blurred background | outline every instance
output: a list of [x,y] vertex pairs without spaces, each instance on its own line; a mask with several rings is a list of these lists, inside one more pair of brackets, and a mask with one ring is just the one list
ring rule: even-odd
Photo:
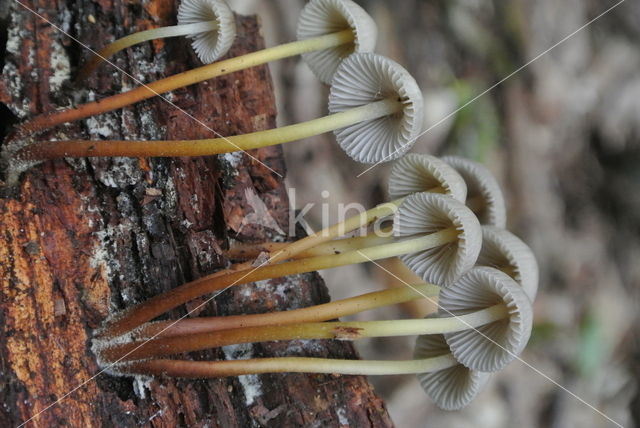
[[[494,0],[359,0],[379,25],[378,51],[404,65],[420,84],[426,101],[425,129],[441,121],[418,141],[412,152],[462,155],[484,163],[496,176],[503,188],[508,206],[508,228],[531,246],[541,267],[540,290],[535,305],[534,333],[522,359],[625,427],[640,426],[640,401],[637,383],[640,373],[638,319],[640,272],[640,52],[640,1],[628,0],[457,113],[457,109],[614,5],[616,1],[574,0]],[[516,361],[492,378],[488,386],[467,409],[457,412],[441,412],[428,400],[413,376],[371,378],[398,427],[596,427],[615,426],[524,363]],[[329,134],[284,146],[289,167],[288,186],[296,190],[296,209],[315,202],[305,219],[314,227],[320,226],[322,202],[328,204],[330,214],[337,215],[339,203],[357,202],[369,207],[386,200],[386,182],[391,165],[383,164],[356,178],[366,167],[347,158]],[[290,124],[326,114],[327,90],[297,58],[271,64],[277,94],[280,124]],[[303,0],[232,0],[232,7],[241,14],[258,13],[269,46],[295,39],[296,22]],[[392,283],[378,266],[363,265],[322,272],[334,299],[376,290]],[[414,338],[357,343],[363,358],[392,359],[411,358]],[[363,314],[359,319],[401,318],[423,315],[426,305],[412,305]]]

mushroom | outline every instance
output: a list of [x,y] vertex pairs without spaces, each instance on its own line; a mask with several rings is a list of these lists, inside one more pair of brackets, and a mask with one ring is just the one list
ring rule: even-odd
[[[453,354],[459,362],[469,366],[460,356],[473,355],[472,362],[488,361],[492,364],[481,371],[494,371],[503,367],[510,359],[505,359],[500,350],[493,349],[482,334],[489,334],[502,343],[510,343],[512,337],[518,337],[521,344],[511,348],[513,353],[512,359],[521,351],[531,329],[531,317],[527,321],[520,313],[527,310],[528,299],[519,285],[506,275],[492,268],[477,267],[449,288],[441,289],[440,296],[442,310],[439,317],[401,320],[352,322],[305,322],[294,324],[283,324],[279,321],[290,321],[289,317],[298,317],[298,321],[308,319],[309,309],[290,315],[286,313],[275,315],[262,315],[262,320],[274,324],[263,325],[250,321],[248,325],[236,328],[214,328],[198,326],[185,333],[183,324],[178,330],[157,338],[153,336],[149,339],[144,335],[158,331],[145,326],[128,337],[142,337],[144,340],[123,340],[119,338],[101,338],[94,342],[94,349],[102,361],[107,363],[159,357],[234,344],[280,340],[321,339],[356,340],[361,338],[418,335],[444,334]],[[358,303],[374,304],[375,298],[381,296],[380,292],[353,299],[340,312],[345,314],[358,312]],[[494,333],[506,325],[509,331],[508,338],[503,340]],[[466,334],[469,342],[463,346],[457,345],[457,338],[450,336]],[[437,287],[423,287],[425,292],[434,295]],[[325,306],[323,317],[330,316],[332,311]],[[501,294],[496,298],[495,290],[500,290]],[[465,296],[462,300],[458,296]]]
[[454,199],[465,202],[467,194],[467,187],[463,178],[457,171],[444,161],[434,156],[424,154],[408,153],[394,164],[389,178],[388,191],[391,199],[398,199],[417,192],[422,192],[428,189],[451,195]]
[[[394,200],[379,205],[367,211],[352,217],[292,243],[267,243],[248,245],[240,245],[233,248],[226,255],[232,258],[245,258],[256,257],[265,251],[271,254],[268,263],[293,258],[302,258],[312,255],[319,255],[324,248],[311,249],[340,236],[366,226],[380,219],[386,218],[395,212],[406,196],[417,192],[442,193],[462,202],[466,199],[466,186],[463,179],[452,167],[433,156],[408,154],[394,163],[389,179],[389,195]],[[359,241],[355,240],[334,241],[327,248],[337,251],[344,251],[348,245],[353,250]]]
[[200,59],[204,63],[211,63],[227,53],[232,44],[236,34],[235,25],[235,19],[232,11],[224,0],[182,0],[178,10],[178,25],[151,29],[134,33],[114,41],[103,48],[86,63],[79,73],[81,79],[89,75],[105,60],[119,51],[140,43],[157,39],[181,36],[188,36],[193,39],[192,46]]
[[65,157],[102,157],[123,156],[140,157],[201,156],[253,149],[297,140],[334,130],[338,142],[352,158],[365,162],[374,162],[391,159],[388,154],[395,152],[398,157],[402,151],[397,148],[403,146],[406,151],[410,142],[420,130],[423,104],[421,93],[414,79],[398,63],[377,54],[352,54],[344,60],[336,72],[330,94],[329,105],[330,115],[294,125],[246,134],[219,138],[195,140],[147,141],[143,140],[95,141],[80,140],[35,142],[18,151],[15,155],[16,160],[29,161]]
[[462,176],[466,183],[468,192],[467,197],[467,204],[473,212],[477,213],[479,219],[482,224],[492,225],[501,228],[506,228],[506,210],[504,198],[501,189],[492,173],[486,167],[479,163],[468,159],[456,156],[446,156],[441,159],[450,165]]
[[474,265],[481,248],[482,239],[480,227],[469,227],[468,224],[479,224],[475,215],[460,202],[437,194],[417,193],[407,198],[402,205],[404,212],[394,218],[394,236],[408,238],[432,233],[443,228],[452,228],[460,232],[457,240],[423,251],[400,254],[400,259],[413,271],[425,281],[437,284],[446,287],[456,280]]
[[[298,30],[301,40],[265,49],[203,66],[152,82],[128,91],[81,105],[75,108],[39,115],[20,125],[17,129],[13,138],[18,139],[30,134],[64,123],[78,120],[117,109],[152,97],[167,92],[203,81],[277,60],[301,54],[315,53],[309,57],[311,69],[321,75],[325,83],[331,83],[330,71],[335,70],[338,62],[349,52],[361,53],[373,50],[377,33],[375,24],[362,8],[350,0],[312,0],[306,5],[301,14]],[[207,37],[193,41],[204,51]],[[322,23],[322,18],[328,21]]]
[[305,322],[327,321],[377,308],[423,298],[433,298],[438,296],[441,287],[432,284],[422,283],[408,286],[372,292],[323,304],[298,309],[258,314],[249,314],[225,316],[185,318],[178,320],[166,320],[147,323],[132,332],[130,338],[137,340],[160,337],[167,337],[245,327],[290,324]]
[[529,299],[533,302],[536,296],[538,287],[539,271],[535,256],[529,247],[521,240],[509,231],[491,226],[482,226],[482,248],[477,260],[477,265],[493,267],[506,273],[522,286]]
[[[446,410],[458,410],[469,404],[486,384],[490,376],[488,373],[470,369],[459,363],[437,371],[432,371],[416,374],[423,389],[434,401],[439,408]],[[450,354],[450,348],[442,334],[418,335],[414,352],[414,359],[424,359],[442,356]]]
[[[234,270],[221,275],[211,275],[183,285],[161,295],[156,296],[112,319],[106,326],[101,335],[109,337],[123,334],[167,311],[200,296],[240,284],[278,277],[387,258],[409,253],[423,253],[442,246],[449,248],[449,252],[457,252],[473,259],[469,261],[458,260],[456,266],[473,265],[478,252],[474,252],[472,248],[480,249],[480,244],[468,244],[475,239],[480,239],[481,233],[477,219],[463,204],[445,195],[433,194],[415,194],[407,197],[398,209],[394,217],[394,231],[397,225],[409,233],[399,235],[405,237],[385,244],[369,246],[358,250],[338,254],[319,256],[241,270]],[[411,227],[412,222],[404,218],[408,216],[424,216],[433,214],[437,215],[439,220],[428,227]],[[465,245],[449,245],[459,240],[465,240]],[[417,257],[423,264],[429,257]],[[416,221],[421,226],[426,221]],[[451,215],[447,220],[446,214]],[[452,260],[450,256],[446,261]]]
[[113,375],[144,375],[169,376],[185,378],[207,378],[266,373],[316,373],[358,375],[378,375],[411,374],[442,370],[457,364],[451,353],[447,355],[424,359],[395,361],[330,359],[324,358],[300,357],[283,357],[220,361],[194,361],[158,359],[128,362],[108,365],[104,370]]
[[508,308],[509,317],[473,329],[445,334],[445,338],[457,360],[471,369],[489,372],[500,370],[520,354],[527,342],[531,333],[533,312],[530,301],[522,287],[506,274],[493,268],[485,267],[474,267],[457,281],[454,286],[442,289],[439,296],[440,314],[444,316],[463,316],[500,303]]
[[236,344],[272,341],[312,339],[358,340],[364,338],[401,336],[471,331],[503,320],[510,316],[508,307],[501,302],[464,315],[438,318],[371,321],[339,322],[307,322],[292,324],[263,325],[201,332],[197,333],[123,342],[121,338],[98,339],[94,343],[94,350],[104,362],[126,361],[165,356]]
[[297,36],[299,41],[313,40],[319,37],[347,30],[351,36],[348,42],[335,45],[322,50],[309,50],[302,54],[302,58],[318,78],[325,84],[331,84],[335,72],[343,59],[354,53],[374,52],[377,36],[377,27],[375,23],[365,10],[350,0],[311,0],[304,8],[298,21]]

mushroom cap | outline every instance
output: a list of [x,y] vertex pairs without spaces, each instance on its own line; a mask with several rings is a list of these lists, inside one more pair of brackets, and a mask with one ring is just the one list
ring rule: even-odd
[[403,202],[395,213],[393,226],[394,234],[399,237],[409,237],[437,232],[450,228],[455,228],[458,232],[458,237],[455,241],[425,250],[400,256],[401,260],[413,271],[427,282],[446,287],[455,281],[468,270],[474,266],[481,247],[481,227],[475,215],[462,203],[449,196],[422,192],[410,195]]
[[509,275],[520,284],[531,301],[535,299],[538,287],[539,273],[538,265],[535,256],[529,247],[521,240],[509,231],[491,226],[482,226],[483,239],[481,251],[477,261],[477,265],[493,267],[499,269],[502,267],[508,267],[513,272]]
[[484,208],[477,214],[481,224],[486,224],[502,228],[506,228],[506,208],[504,198],[501,190],[494,176],[486,167],[479,163],[468,159],[456,156],[446,156],[441,159],[450,165],[460,173],[466,183],[468,192],[467,196],[468,200],[474,198],[478,197],[482,199],[484,203]]
[[[446,410],[458,410],[468,405],[485,385],[490,377],[490,373],[470,369],[459,363],[458,365],[441,370],[418,374],[417,377],[423,389],[433,400],[439,408]],[[422,335],[417,337],[414,353],[414,359],[423,359],[437,357],[451,352],[443,334],[434,334],[432,335]]]
[[364,52],[372,52],[375,47],[377,36],[377,27],[375,23],[365,10],[351,0],[311,0],[303,9],[298,21],[297,34],[298,41],[330,34],[348,29],[352,29],[354,36],[354,42],[327,49],[302,54],[302,58],[321,81],[326,84],[330,84],[336,70],[344,58],[353,53]]
[[345,152],[356,161],[370,163],[389,161],[400,157],[411,148],[421,130],[423,115],[423,100],[421,92],[415,80],[403,67],[388,58],[372,53],[360,53],[351,55],[340,64],[333,78],[329,99],[329,113],[338,113],[389,98],[398,98],[403,106],[399,113],[357,123],[334,131],[338,142]]
[[428,191],[436,187],[442,188],[446,194],[461,202],[465,202],[467,190],[464,180],[457,171],[445,162],[434,156],[423,154],[410,153],[395,162],[390,174],[388,191],[391,199],[396,199],[408,196],[409,194]]
[[203,63],[211,63],[227,53],[233,43],[236,35],[235,18],[232,11],[224,0],[183,0],[178,9],[178,24],[182,25],[216,20],[218,28],[214,30],[199,33],[188,36],[193,39],[192,46],[197,55]]
[[527,342],[531,333],[533,315],[530,301],[522,287],[506,274],[493,268],[485,267],[474,267],[450,287],[441,290],[439,298],[440,314],[447,316],[458,316],[485,309],[497,304],[504,303],[508,310],[508,318],[463,331],[444,334],[445,338],[457,360],[471,369],[489,372],[500,370],[520,354]]

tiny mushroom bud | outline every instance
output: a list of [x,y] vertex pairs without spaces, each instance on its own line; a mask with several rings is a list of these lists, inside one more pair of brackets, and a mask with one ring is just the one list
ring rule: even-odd
[[489,267],[475,267],[449,287],[443,288],[439,296],[440,314],[444,316],[460,316],[502,303],[507,307],[509,315],[507,318],[460,332],[445,333],[445,338],[457,360],[471,369],[489,372],[500,370],[519,355],[524,348],[531,334],[533,313],[530,301],[521,286],[503,272]]
[[[470,369],[460,364],[441,370],[416,374],[423,389],[434,401],[439,408],[446,410],[458,410],[469,404],[486,384],[490,376],[488,373]],[[414,350],[414,359],[420,359],[432,358],[449,354],[451,351],[442,333],[441,334],[423,335],[418,336]]]
[[407,197],[400,207],[394,219],[394,235],[400,237],[409,237],[432,233],[442,230],[455,229],[458,234],[457,239],[446,244],[419,252],[408,253],[400,256],[401,260],[412,270],[427,282],[438,284],[445,287],[454,282],[474,265],[480,252],[482,239],[481,228],[475,215],[462,203],[448,196],[436,194],[418,193]]
[[460,173],[466,183],[468,192],[467,197],[467,205],[477,214],[481,224],[491,225],[502,228],[506,228],[506,210],[504,198],[501,190],[494,176],[486,167],[479,163],[465,158],[454,156],[446,156],[441,159],[449,164]]
[[375,23],[369,15],[358,5],[350,0],[312,0],[306,5],[301,14],[298,22],[297,35],[298,40],[306,40],[348,29],[353,33],[353,41],[320,51],[315,51],[302,54],[303,59],[320,80],[330,85],[334,74],[343,59],[354,53],[374,51],[377,35],[377,28]]
[[397,199],[405,197],[413,193],[429,191],[446,194],[459,201],[464,203],[466,199],[467,189],[465,182],[458,172],[445,162],[434,156],[413,153],[409,153],[395,162],[389,178],[388,191],[391,199]]
[[535,299],[537,293],[538,285],[539,271],[536,259],[530,248],[521,240],[509,231],[491,226],[482,226],[483,239],[482,244],[482,248],[477,263],[479,265],[493,267],[505,272],[520,284],[531,301]]

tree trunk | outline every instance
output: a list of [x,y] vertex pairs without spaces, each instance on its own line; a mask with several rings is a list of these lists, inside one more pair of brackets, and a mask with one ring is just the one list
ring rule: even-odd
[[[0,426],[16,426],[32,417],[33,426],[211,426],[234,427],[261,426],[392,426],[384,406],[364,377],[292,374],[246,376],[207,380],[143,379],[120,378],[101,373],[91,349],[92,332],[111,313],[223,267],[227,262],[222,251],[231,239],[256,241],[287,238],[289,209],[283,179],[285,168],[280,147],[271,147],[242,154],[199,158],[58,160],[37,166],[23,176],[17,196],[0,201]],[[226,136],[274,127],[276,112],[268,67],[259,67],[175,91],[167,97],[174,105],[157,98],[118,111],[49,131],[41,138],[210,138],[209,127]],[[6,39],[6,50],[0,45],[2,119],[0,129],[5,135],[12,123],[52,109],[103,97],[129,88],[137,84],[107,64],[86,82],[73,82],[77,66],[89,52],[15,1],[0,7],[0,42]],[[177,5],[175,0],[21,0],[30,8],[94,49],[113,39],[138,30],[175,23]],[[238,314],[290,309],[329,301],[328,293],[320,277],[315,273],[234,287],[200,308],[193,316]],[[182,38],[143,44],[116,55],[115,63],[135,78],[146,82],[199,65],[186,40]],[[350,343],[331,341],[296,341],[230,347],[194,354],[199,359],[223,359],[286,355],[358,358]],[[263,48],[256,17],[237,17],[238,36],[230,57]],[[175,318],[186,313],[182,308],[170,314]],[[196,118],[200,123],[179,110],[176,105]],[[194,309],[203,299],[186,306]]]

